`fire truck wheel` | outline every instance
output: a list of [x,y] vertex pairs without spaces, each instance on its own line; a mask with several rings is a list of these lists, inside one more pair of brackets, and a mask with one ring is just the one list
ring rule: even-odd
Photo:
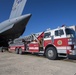
[[17,47],[15,50],[16,54],[19,54],[19,49]]
[[23,51],[22,53],[22,48],[19,48],[19,54],[21,54],[22,56]]
[[56,49],[53,47],[49,47],[46,49],[46,53],[45,54],[48,59],[53,60],[57,59],[58,54],[57,53]]

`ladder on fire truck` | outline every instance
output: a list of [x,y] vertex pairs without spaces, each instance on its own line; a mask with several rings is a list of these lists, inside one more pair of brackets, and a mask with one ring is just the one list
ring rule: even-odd
[[15,43],[28,42],[32,42],[33,40],[37,40],[38,42],[37,37],[35,34],[31,34],[31,35],[20,38],[15,39],[14,42]]
[[26,36],[23,38],[20,39],[24,39],[22,40],[27,41],[31,42],[35,40],[38,42],[39,42],[38,37],[43,33],[41,32],[39,33],[37,33]]
[[31,42],[36,42],[40,43],[40,40],[39,39],[43,33],[44,32],[39,32],[41,33],[37,33],[33,34],[20,38],[15,39],[14,42],[15,43],[19,43],[19,44],[23,42],[29,44]]
[[37,35],[36,34],[32,34],[23,38],[24,41],[31,42],[35,40],[38,42],[39,42],[37,38]]

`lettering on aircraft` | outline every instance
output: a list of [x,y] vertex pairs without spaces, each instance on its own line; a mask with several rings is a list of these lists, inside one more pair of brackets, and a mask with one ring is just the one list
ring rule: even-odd
[[12,10],[15,11],[17,6],[21,1],[22,3],[22,0],[17,0],[15,1],[16,3],[14,5]]
[[16,1],[18,4],[23,1],[21,0],[17,0]]

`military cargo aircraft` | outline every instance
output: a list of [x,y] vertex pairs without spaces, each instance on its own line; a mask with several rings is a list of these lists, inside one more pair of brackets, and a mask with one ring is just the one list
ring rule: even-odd
[[31,16],[31,14],[22,15],[21,17],[21,15],[23,11],[25,5],[27,1],[28,0],[14,0],[14,2],[11,13],[9,19],[4,21],[5,22],[0,23],[0,47],[8,47],[8,43],[10,40],[14,40],[16,38],[20,37],[24,32],[26,28],[26,26]]

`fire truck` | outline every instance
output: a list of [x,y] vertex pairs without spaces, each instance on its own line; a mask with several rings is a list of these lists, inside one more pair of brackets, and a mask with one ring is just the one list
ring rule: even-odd
[[67,55],[65,56],[72,55],[76,55],[76,35],[75,30],[70,27],[62,26],[63,27],[59,27],[55,29],[48,29],[45,31],[39,33],[28,35],[30,36],[26,36],[22,38],[15,39],[12,44],[10,41],[9,51],[12,51],[10,52],[15,51],[16,53],[17,54],[22,54],[23,52],[38,53],[42,53],[49,59],[53,60],[57,59],[58,55]]

